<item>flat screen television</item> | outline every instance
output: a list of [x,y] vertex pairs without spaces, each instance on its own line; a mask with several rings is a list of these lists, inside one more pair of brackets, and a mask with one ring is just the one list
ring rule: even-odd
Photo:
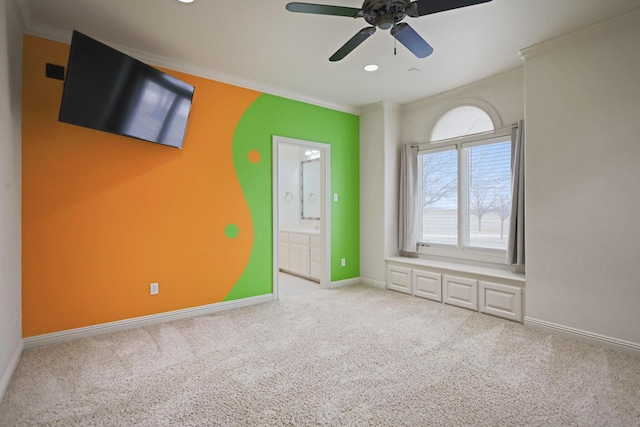
[[73,33],[59,117],[59,121],[178,148],[182,148],[194,92],[194,87],[75,30]]

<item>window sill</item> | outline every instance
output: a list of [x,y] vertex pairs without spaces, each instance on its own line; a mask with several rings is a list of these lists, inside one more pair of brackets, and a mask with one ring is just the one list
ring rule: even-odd
[[502,268],[507,267],[505,263],[506,257],[506,251],[468,247],[460,250],[456,247],[437,244],[428,245],[420,243],[418,249],[419,256],[432,257],[446,261],[463,264],[468,263],[477,263],[488,264],[489,267]]

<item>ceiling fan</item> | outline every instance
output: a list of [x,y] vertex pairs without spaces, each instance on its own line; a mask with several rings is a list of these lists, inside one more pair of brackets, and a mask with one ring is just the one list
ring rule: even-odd
[[288,3],[285,8],[291,12],[341,16],[356,18],[364,18],[371,26],[361,30],[330,57],[330,61],[334,62],[342,59],[374,33],[377,27],[384,31],[390,29],[392,35],[418,58],[425,58],[433,52],[433,48],[408,24],[401,21],[408,16],[413,18],[491,1],[491,0],[365,0],[361,9],[347,7],[294,2]]

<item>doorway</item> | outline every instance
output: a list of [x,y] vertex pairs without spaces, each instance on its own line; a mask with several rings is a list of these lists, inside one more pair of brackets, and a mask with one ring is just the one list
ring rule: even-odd
[[329,144],[302,140],[279,136],[273,136],[273,294],[277,300],[280,296],[280,270],[299,277],[319,282],[319,288],[329,287],[331,281],[330,258],[330,148]]

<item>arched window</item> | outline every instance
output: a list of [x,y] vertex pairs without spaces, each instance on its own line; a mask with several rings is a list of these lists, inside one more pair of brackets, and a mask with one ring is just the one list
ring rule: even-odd
[[496,131],[495,123],[501,124],[496,113],[488,106],[487,110],[474,105],[462,105],[446,111],[434,125],[429,143],[420,146],[418,160],[420,203],[419,228],[422,253],[488,261],[504,259],[506,249],[510,209],[511,151],[511,132]]
[[432,131],[430,141],[433,142],[463,136],[495,130],[495,126],[489,114],[479,107],[468,105],[452,108],[444,114],[436,123]]

